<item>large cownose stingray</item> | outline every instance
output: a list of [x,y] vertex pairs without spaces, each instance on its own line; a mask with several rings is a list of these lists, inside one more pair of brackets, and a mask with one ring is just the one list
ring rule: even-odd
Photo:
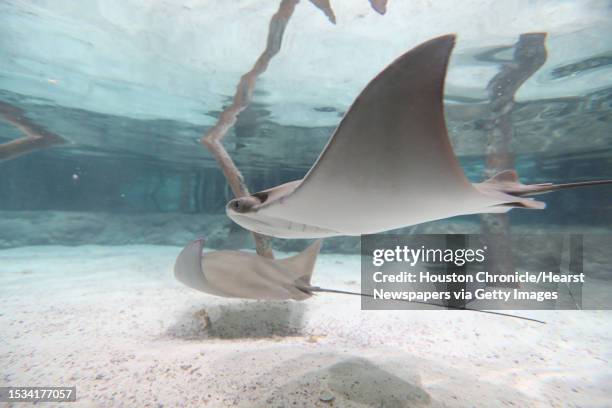
[[454,35],[446,35],[429,41],[402,55],[372,80],[355,100],[316,162],[304,178],[247,196],[231,200],[225,208],[229,217],[244,228],[266,235],[282,238],[314,238],[341,235],[369,234],[465,214],[504,212],[514,208],[543,209],[546,204],[524,197],[564,188],[612,183],[610,180],[553,185],[549,184],[522,185],[513,171],[503,172],[482,183],[471,184],[464,175],[450,144],[445,124],[443,106],[443,89],[449,58],[455,42]]
[[[212,295],[224,297],[263,300],[295,300],[299,301],[307,299],[317,292],[323,292],[372,297],[373,295],[334,289],[324,288],[311,285],[311,278],[322,241],[319,239],[299,254],[285,259],[270,259],[254,253],[226,250],[203,253],[204,239],[198,239],[187,245],[178,256],[174,266],[174,274],[179,281],[189,287]],[[535,319],[498,312],[472,309],[448,305],[442,305],[424,302],[396,300],[402,302],[415,303],[437,307],[466,310],[515,318],[543,323]]]

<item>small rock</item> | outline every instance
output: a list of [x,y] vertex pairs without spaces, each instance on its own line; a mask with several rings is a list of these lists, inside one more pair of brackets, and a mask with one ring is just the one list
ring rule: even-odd
[[194,316],[199,320],[200,320],[203,329],[209,329],[211,325],[211,321],[209,316],[206,310],[205,309],[201,309],[201,310],[195,313]]

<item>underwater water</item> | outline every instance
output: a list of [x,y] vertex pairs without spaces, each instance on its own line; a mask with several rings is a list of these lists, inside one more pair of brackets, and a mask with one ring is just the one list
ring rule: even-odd
[[[0,5],[0,113],[16,112],[35,128],[60,136],[65,142],[0,160],[0,386],[76,386],[79,406],[506,406],[611,406],[612,317],[607,310],[530,313],[548,322],[544,328],[525,322],[472,313],[441,311],[361,311],[359,298],[324,293],[304,302],[258,302],[209,296],[180,285],[171,273],[179,249],[198,237],[206,237],[206,249],[254,249],[252,236],[225,216],[226,203],[234,196],[214,157],[200,141],[232,103],[238,82],[264,51],[271,19],[281,1],[1,0]],[[612,179],[612,4],[608,1],[389,0],[383,14],[367,0],[330,0],[336,24],[323,12],[325,2],[301,0],[289,18],[280,49],[256,81],[252,98],[222,141],[252,193],[304,177],[363,87],[395,58],[428,39],[448,33],[458,34],[443,92],[446,123],[453,149],[469,181],[477,183],[506,168],[515,168],[522,183],[562,183]],[[612,223],[612,185],[603,185],[554,192],[540,197],[548,205],[544,211],[517,209],[508,212],[506,233],[610,235]],[[360,290],[360,237],[326,238],[312,280],[327,286]],[[502,111],[496,105],[506,97],[491,90],[499,72],[518,67],[517,41],[525,33],[546,33],[542,65],[521,80]],[[396,233],[467,234],[482,232],[487,221],[479,215],[467,215],[402,228]],[[596,249],[603,299],[611,297],[612,249],[604,238]],[[25,136],[21,129],[0,116],[0,146]],[[307,240],[273,239],[278,258],[305,248]]]

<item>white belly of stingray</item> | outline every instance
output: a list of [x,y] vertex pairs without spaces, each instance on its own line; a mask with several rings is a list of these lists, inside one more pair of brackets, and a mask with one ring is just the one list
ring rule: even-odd
[[227,214],[231,219],[239,225],[248,230],[262,234],[279,238],[321,238],[342,235],[340,232],[300,222],[294,220],[268,216],[262,211],[257,213],[242,215],[244,214]]
[[253,261],[253,255],[236,251],[218,251],[209,253],[202,257],[201,267],[214,289],[226,297],[253,299],[280,300],[292,299],[301,300],[310,297],[310,295],[296,288],[294,271],[286,270],[282,268],[272,260],[263,259],[259,263]]
[[285,259],[272,259],[263,257],[253,253],[238,251],[215,251],[202,254],[204,239],[198,239],[187,245],[178,256],[174,268],[174,273],[177,279],[188,287],[210,294],[218,296],[251,299],[284,300],[290,299],[297,300],[304,300],[312,295],[310,281],[321,245],[321,239],[315,242],[299,254]]
[[[408,191],[398,193],[392,200],[375,200],[376,194],[364,194],[361,201],[357,200],[349,194],[342,196],[331,194],[318,202],[302,203],[298,201],[263,208],[253,215],[259,220],[266,219],[266,225],[261,227],[261,233],[277,237],[290,238],[311,238],[341,235],[360,235],[377,233],[461,215],[487,212],[491,208],[507,202],[498,198],[483,194],[474,189],[464,187],[455,192],[450,189],[443,189],[424,194],[413,194]],[[316,226],[311,225],[313,221],[318,222]]]

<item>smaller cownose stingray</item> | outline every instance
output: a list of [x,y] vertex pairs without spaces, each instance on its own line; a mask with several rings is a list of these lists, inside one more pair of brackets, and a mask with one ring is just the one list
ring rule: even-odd
[[177,279],[184,284],[194,289],[218,296],[238,298],[270,300],[303,300],[308,298],[312,295],[310,281],[318,253],[321,246],[321,240],[318,240],[302,252],[292,257],[279,260],[271,259],[247,252],[222,250],[202,254],[204,239],[198,239],[186,246],[179,255],[174,266],[174,272]]
[[[270,259],[254,253],[225,250],[203,253],[204,238],[189,243],[181,252],[174,265],[174,274],[179,281],[189,287],[213,295],[223,297],[264,300],[304,300],[309,298],[316,292],[324,292],[351,295],[373,297],[373,295],[341,290],[323,288],[311,285],[311,278],[322,242],[320,238],[299,254],[285,259]],[[467,310],[544,323],[535,319],[503,313],[416,301],[396,300],[399,301],[452,309]]]

